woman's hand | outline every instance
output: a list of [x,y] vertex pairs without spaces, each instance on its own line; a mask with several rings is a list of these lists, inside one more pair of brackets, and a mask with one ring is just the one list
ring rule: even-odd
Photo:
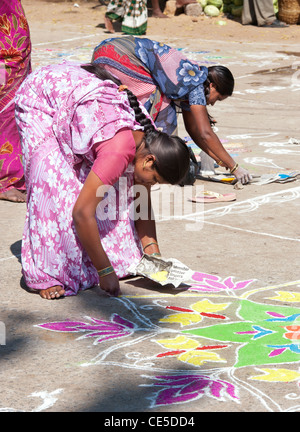
[[238,166],[234,172],[233,173],[237,180],[243,184],[245,184],[249,183],[252,179],[252,175],[245,169],[239,166]]
[[119,280],[115,272],[113,272],[109,274],[100,278],[99,279],[99,284],[101,289],[107,292],[110,296],[114,296],[116,297],[121,294]]

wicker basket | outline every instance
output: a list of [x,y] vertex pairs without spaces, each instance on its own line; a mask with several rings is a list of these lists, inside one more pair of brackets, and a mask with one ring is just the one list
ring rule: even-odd
[[279,20],[280,20],[288,24],[296,24],[300,23],[300,0],[278,0],[278,16]]

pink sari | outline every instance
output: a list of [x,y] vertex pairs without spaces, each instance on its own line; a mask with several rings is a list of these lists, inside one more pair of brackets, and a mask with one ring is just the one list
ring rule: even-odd
[[[47,66],[33,72],[22,85],[16,95],[16,118],[20,132],[27,192],[27,210],[22,245],[22,271],[28,288],[39,290],[60,284],[65,290],[68,297],[99,283],[98,274],[79,240],[73,223],[72,210],[83,185],[95,161],[94,145],[113,138],[117,132],[125,128],[132,130],[142,128],[136,121],[125,92],[118,92],[118,87],[110,81],[102,81],[85,71],[77,65],[66,62],[60,65]],[[97,210],[97,219],[102,245],[118,277],[122,278],[128,275],[127,269],[131,264],[140,260],[142,253],[134,222],[130,217],[130,205],[133,200],[129,192],[134,183],[133,163],[129,163],[122,177],[124,188],[118,182],[114,185],[117,203],[123,196],[127,205],[117,207],[114,218],[109,218],[99,203]]]
[[0,5],[0,194],[10,189],[15,188],[21,190],[25,190],[24,176],[21,154],[20,141],[15,119],[14,106],[14,97],[16,92],[25,78],[31,71],[31,63],[30,59],[31,47],[29,29],[20,0],[1,0]]

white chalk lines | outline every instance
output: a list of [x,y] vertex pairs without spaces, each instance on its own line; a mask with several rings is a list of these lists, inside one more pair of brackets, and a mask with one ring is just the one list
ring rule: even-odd
[[8,257],[2,258],[0,258],[0,262],[1,262],[15,258],[17,258],[21,257],[21,254],[17,254],[19,255],[13,255]]
[[[228,225],[209,221],[209,219],[218,218],[227,215],[236,215],[255,211],[264,205],[275,203],[283,203],[298,199],[300,196],[300,186],[258,196],[253,198],[247,199],[243,201],[221,206],[198,212],[191,213],[186,215],[182,215],[179,217],[174,216],[173,219],[182,219],[190,221],[199,222],[219,226],[230,229],[259,235],[273,237],[279,239],[300,242],[300,239],[268,233],[260,231],[256,231],[243,228],[235,227]],[[160,222],[168,220],[169,219],[161,219]]]
[[[283,203],[298,199],[300,198],[300,186],[258,196],[231,204],[213,208],[203,211],[177,216],[168,215],[168,217],[159,219],[157,223],[168,221],[171,219],[176,220],[184,220],[194,222],[196,227],[197,223],[205,224],[209,224],[222,227],[227,229],[264,236],[272,237],[278,239],[296,242],[300,242],[300,239],[293,237],[288,237],[260,231],[256,231],[244,228],[237,227],[210,221],[210,219],[222,217],[226,215],[236,215],[251,212],[258,210],[261,206],[273,203]],[[18,259],[21,255],[13,255],[8,257],[0,258],[0,262],[6,261],[14,258]],[[190,224],[190,230],[191,228],[193,224]]]
[[300,239],[282,236],[269,233],[261,232],[259,232],[247,229],[236,227],[231,226],[223,224],[216,223],[214,222],[204,221],[205,223],[218,226],[236,231],[240,231],[248,233],[253,234],[264,236],[271,237],[283,240],[293,241],[300,242]]
[[[268,204],[280,204],[299,199],[300,195],[300,186],[282,189],[275,192],[261,195],[238,202],[229,203],[216,207],[207,209],[203,207],[198,211],[178,217],[174,216],[174,219],[183,219],[189,221],[193,221],[197,230],[197,224],[208,224],[222,227],[227,229],[263,236],[271,237],[275,239],[297,242],[300,242],[300,239],[293,236],[280,235],[271,233],[233,226],[216,222],[210,220],[226,216],[230,216],[253,212]],[[294,154],[298,153],[299,143],[297,139],[291,138],[287,141],[282,142],[276,141],[273,142],[274,137],[278,135],[278,132],[252,133],[253,132],[236,135],[229,135],[225,137],[233,141],[238,140],[256,139],[260,140],[259,145],[266,148],[265,153],[283,154],[288,150]],[[243,160],[248,164],[280,170],[286,170],[275,163],[271,160],[264,157],[248,157]],[[193,224],[189,224],[189,229],[192,229]],[[267,138],[272,141],[262,141]],[[161,219],[162,222],[168,219]],[[253,186],[245,186],[250,188]]]
[[[45,391],[41,391],[35,392],[29,395],[28,397],[34,397],[41,398],[42,400],[41,404],[36,408],[32,410],[28,411],[31,412],[40,412],[50,408],[54,406],[58,399],[57,396],[64,390],[62,389],[61,388],[51,392]],[[0,413],[4,412],[29,412],[25,410],[12,408],[4,407],[5,408],[0,408]]]
[[100,36],[94,33],[92,34],[86,35],[82,35],[80,36],[67,39],[57,40],[56,41],[54,40],[49,41],[40,43],[35,43],[34,46],[40,46],[49,45],[58,44],[66,42],[71,42],[79,40],[80,41],[83,39],[93,38],[94,37],[98,42],[99,37]]

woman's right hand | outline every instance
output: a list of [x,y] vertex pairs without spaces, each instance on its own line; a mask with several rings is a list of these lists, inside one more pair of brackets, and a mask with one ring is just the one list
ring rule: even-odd
[[121,294],[119,280],[115,272],[114,272],[100,278],[99,279],[99,284],[101,289],[107,292],[110,296],[114,296],[116,297]]
[[234,172],[233,175],[235,176],[237,180],[243,184],[247,184],[248,183],[252,180],[252,175],[245,169],[239,166],[238,167]]

